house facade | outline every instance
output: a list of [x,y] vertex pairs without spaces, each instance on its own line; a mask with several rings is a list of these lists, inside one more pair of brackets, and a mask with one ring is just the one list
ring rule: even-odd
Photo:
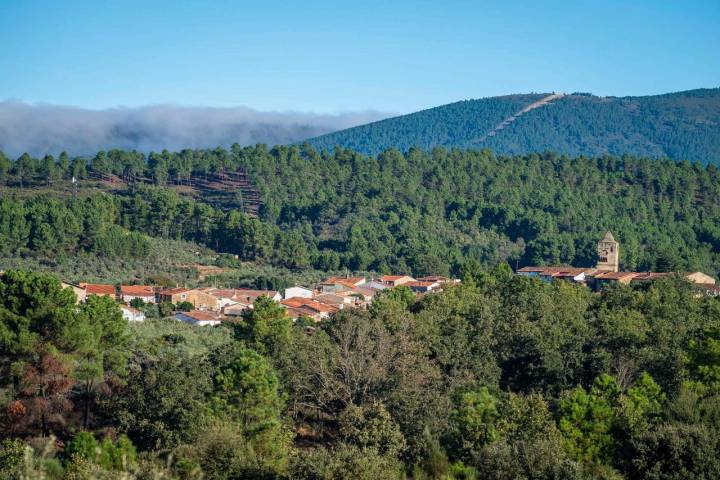
[[139,299],[146,303],[156,303],[156,294],[154,288],[150,286],[136,285],[121,285],[120,290],[120,299],[124,302],[128,304],[135,299]]
[[78,285],[62,282],[61,283],[62,288],[67,288],[72,290],[76,297],[76,303],[81,303],[85,301],[86,297],[86,289]]
[[200,289],[173,288],[169,289],[161,290],[157,295],[158,302],[169,302],[175,304],[182,302],[189,302],[193,305],[195,309],[204,310],[219,310],[219,302],[218,298]]
[[187,294],[190,290],[186,288],[177,287],[175,288],[163,289],[157,292],[156,298],[158,303],[163,303],[167,302],[169,303],[176,304],[181,302],[188,301],[188,296]]
[[416,281],[413,277],[406,275],[384,275],[378,280],[383,284],[387,286],[392,288]]

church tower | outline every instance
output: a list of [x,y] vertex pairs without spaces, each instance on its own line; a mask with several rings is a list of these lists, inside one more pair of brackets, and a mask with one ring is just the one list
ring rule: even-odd
[[597,248],[598,260],[596,268],[600,270],[607,270],[615,272],[619,272],[619,243],[614,238],[611,232],[609,230],[598,244]]

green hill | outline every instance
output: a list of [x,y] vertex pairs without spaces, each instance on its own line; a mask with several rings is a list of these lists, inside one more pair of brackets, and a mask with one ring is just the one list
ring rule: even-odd
[[489,148],[498,153],[508,155],[549,150],[571,156],[590,156],[631,154],[646,157],[698,161],[705,163],[720,164],[720,87],[641,97],[600,97],[589,94],[577,93],[562,96],[520,115],[513,121],[491,134],[503,121],[551,94],[523,94],[462,101],[321,136],[308,140],[315,148],[328,149],[338,146],[373,156],[390,147],[406,150],[413,146],[425,149],[437,147]]
[[[147,268],[132,274],[130,262],[155,263],[154,239],[191,242],[251,264],[301,272],[364,271],[459,275],[470,262],[489,267],[504,261],[518,267],[535,264],[595,265],[595,243],[610,228],[622,245],[621,267],[638,271],[703,271],[716,276],[720,270],[720,170],[716,166],[640,158],[628,155],[570,158],[551,153],[496,157],[490,150],[388,150],[373,158],[344,149],[320,152],[306,146],[248,147],[153,153],[147,159],[133,151],[98,152],[92,159],[24,156],[12,162],[0,155],[0,270],[21,265],[17,259],[60,262],[65,258],[96,257],[106,263],[114,278],[147,278]],[[180,257],[172,246],[160,248],[170,260]],[[169,272],[193,262],[191,257],[168,267]]]

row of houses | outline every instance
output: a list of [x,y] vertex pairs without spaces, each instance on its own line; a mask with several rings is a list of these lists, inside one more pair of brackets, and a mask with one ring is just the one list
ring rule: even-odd
[[[590,268],[559,266],[530,266],[519,269],[517,273],[522,276],[538,278],[545,281],[564,280],[586,285],[596,291],[601,290],[604,286],[615,283],[622,284],[632,284],[645,283],[677,274],[664,272],[648,272],[612,271]],[[699,289],[705,289],[709,292],[717,291],[716,279],[704,273],[695,271],[678,274],[694,285]]]
[[193,288],[178,287],[172,288],[163,288],[146,285],[115,285],[82,283],[78,285],[64,284],[67,288],[72,288],[80,302],[92,295],[107,296],[120,302],[124,317],[131,321],[142,321],[146,318],[141,311],[131,306],[135,299],[147,304],[171,303],[176,306],[191,306],[188,312],[186,307],[173,313],[177,320],[198,325],[217,325],[223,321],[238,317],[253,306],[258,297],[264,296],[281,304],[292,319],[304,317],[319,321],[344,308],[359,308],[367,306],[377,294],[387,289],[405,286],[419,296],[438,291],[445,285],[459,281],[440,276],[430,276],[415,278],[405,275],[386,275],[378,278],[354,277],[330,277],[311,287],[301,286],[290,287],[282,291],[207,287]]
[[[596,266],[591,268],[563,266],[529,266],[519,269],[516,273],[522,276],[533,277],[546,281],[564,280],[586,285],[597,292],[609,284],[630,284],[645,283],[677,274],[662,272],[633,272],[620,270],[620,245],[609,230],[597,245],[598,260]],[[720,294],[720,288],[716,285],[716,281],[712,276],[696,271],[681,274],[685,279],[694,284],[700,293],[714,296]]]

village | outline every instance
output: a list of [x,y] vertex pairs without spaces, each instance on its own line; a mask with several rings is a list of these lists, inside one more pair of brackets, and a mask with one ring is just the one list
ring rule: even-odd
[[[64,287],[72,289],[80,303],[90,296],[108,296],[119,302],[124,316],[129,321],[145,321],[146,315],[140,308],[146,305],[165,305],[172,309],[171,315],[178,321],[200,326],[215,326],[222,322],[235,320],[251,309],[258,298],[264,296],[282,306],[293,321],[303,318],[315,322],[319,322],[334,313],[346,308],[366,308],[380,292],[402,286],[407,288],[418,297],[441,291],[449,285],[458,284],[460,280],[436,275],[417,278],[401,274],[368,278],[364,276],[331,276],[313,286],[292,286],[281,291],[234,288],[203,287],[191,288],[180,287],[166,288],[148,285],[73,284],[63,283]],[[635,284],[649,282],[677,274],[668,272],[638,272],[620,271],[620,246],[609,230],[597,245],[598,261],[596,267],[548,266],[529,266],[518,269],[516,274],[545,281],[561,280],[584,285],[596,292],[612,284]],[[717,296],[720,292],[720,288],[713,277],[702,272],[685,272],[680,275],[694,286],[698,295]]]
[[[620,245],[609,230],[597,245],[598,262],[595,267],[586,268],[582,267],[556,266],[529,266],[518,269],[516,273],[522,276],[536,278],[544,281],[563,280],[585,285],[596,292],[609,285],[617,283],[626,285],[631,284],[645,283],[678,274],[673,272],[642,272],[620,271]],[[694,286],[699,295],[717,296],[720,292],[720,288],[713,277],[702,272],[686,272],[679,274]]]
[[107,296],[119,302],[124,316],[128,321],[143,321],[147,318],[140,307],[150,304],[171,305],[172,315],[176,320],[199,326],[212,326],[238,318],[251,309],[258,298],[264,296],[280,304],[293,321],[303,318],[317,322],[342,309],[367,307],[376,295],[385,290],[403,286],[418,296],[440,291],[446,285],[459,283],[460,280],[439,276],[425,276],[417,279],[407,275],[385,275],[378,278],[332,276],[311,287],[295,286],[287,288],[282,291],[208,287],[188,288],[183,287],[165,288],[147,285],[74,284],[63,283],[64,287],[72,289],[80,303],[90,296]]

